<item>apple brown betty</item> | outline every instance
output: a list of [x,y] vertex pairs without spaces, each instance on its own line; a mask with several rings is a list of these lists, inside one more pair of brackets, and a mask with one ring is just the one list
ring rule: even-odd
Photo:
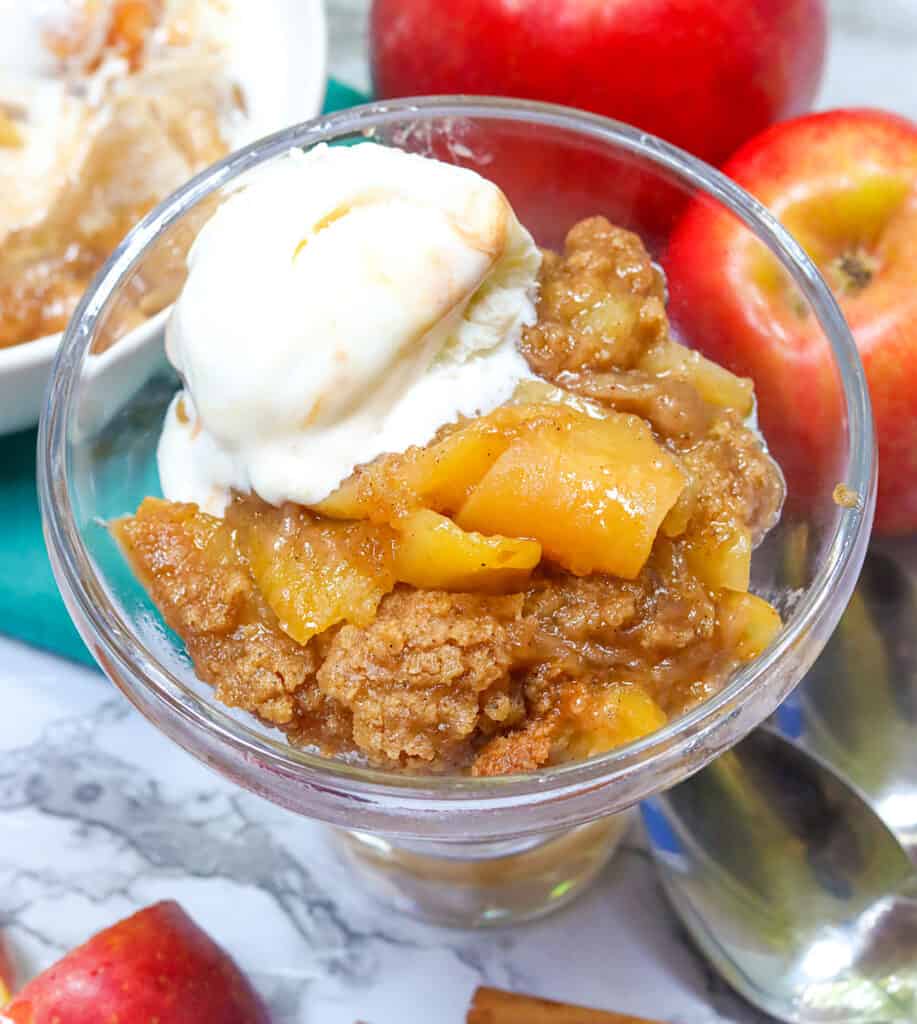
[[384,456],[359,470],[318,507],[272,507],[252,496],[237,496],[221,520],[184,505],[149,499],[112,529],[166,621],[183,639],[200,678],[215,686],[218,698],[284,730],[291,743],[333,753],[356,752],[375,765],[411,771],[462,771],[481,776],[518,772],[592,755],[646,734],[720,689],[736,667],[763,651],[781,623],[776,610],[748,591],[751,549],[780,514],[783,477],[745,421],[754,406],[752,385],[671,340],[664,305],[664,283],[638,237],[596,216],[570,230],[563,255],[547,253],[542,271],[537,323],[523,334],[522,350],[540,380],[523,385],[513,402],[487,415],[444,427],[430,445]]
[[[228,100],[217,57],[182,55],[183,39],[171,57],[144,67],[144,50],[150,36],[160,28],[164,7],[158,0],[118,0],[107,10],[111,20],[97,52],[89,45],[97,36],[95,21],[103,16],[97,5],[76,5],[59,33],[48,33],[44,43],[62,69],[96,70],[104,54],[124,57],[130,73],[111,79],[99,104],[78,104],[68,96],[57,156],[47,175],[47,209],[29,210],[26,223],[19,225],[10,196],[0,196],[0,350],[64,330],[84,291],[126,233],[167,194],[229,151],[220,122]],[[157,262],[150,282],[138,275],[131,281],[119,316],[121,333],[143,322],[171,301],[184,276],[185,251],[176,251],[170,263]],[[41,125],[29,125],[25,110],[6,106],[0,97],[0,162],[26,148],[30,133],[40,134]],[[77,95],[88,86],[78,78]]]

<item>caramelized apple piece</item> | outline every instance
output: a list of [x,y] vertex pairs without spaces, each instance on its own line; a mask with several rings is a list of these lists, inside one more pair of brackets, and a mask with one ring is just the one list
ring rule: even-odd
[[545,387],[524,396],[541,400],[503,406],[488,415],[454,428],[431,446],[381,458],[363,468],[314,509],[323,515],[344,519],[369,519],[398,526],[421,508],[455,516],[459,526],[468,531],[537,539],[554,560],[578,574],[602,571],[633,578],[644,564],[659,526],[685,486],[685,478],[674,458],[657,444],[647,426],[637,417],[601,410],[588,401]]
[[475,485],[480,481],[496,460],[508,446],[510,438],[485,417],[459,430],[427,449],[418,459],[414,472],[410,474],[414,488],[426,507],[442,512],[455,512],[464,502]]
[[739,377],[696,351],[671,340],[666,340],[658,343],[643,353],[639,362],[639,368],[653,375],[668,374],[675,378],[687,381],[693,385],[704,401],[717,407],[734,410],[744,417],[751,414],[754,404],[754,386],[751,379]]
[[[484,416],[445,428],[439,439],[424,447],[414,447],[403,453],[387,454],[359,469],[328,497],[312,507],[317,513],[337,519],[372,519],[378,522],[394,523],[422,507],[450,515],[460,508],[472,490],[517,435],[536,421],[564,419],[569,406],[580,411],[598,409],[594,404],[551,386],[534,382],[520,390],[521,400],[499,408]],[[599,410],[592,414],[600,417],[605,414]]]
[[781,618],[776,609],[765,600],[751,593],[741,593],[733,591],[724,591],[718,598],[717,606],[719,630],[725,646],[733,649],[742,660],[747,661],[759,656],[769,645],[781,628]]
[[463,592],[504,592],[521,589],[540,560],[542,548],[536,541],[496,536],[487,537],[477,533],[465,532],[449,519],[430,510],[419,510],[403,522],[395,556],[395,575],[398,580],[419,588]]
[[708,586],[714,589],[725,589],[742,592],[747,591],[749,586],[752,549],[751,536],[747,529],[736,524],[723,527],[714,526],[698,536],[689,538],[686,547],[686,558],[691,571]]
[[510,439],[486,416],[453,430],[440,440],[426,447],[410,449],[402,454],[387,455],[360,469],[327,498],[313,508],[322,515],[343,519],[369,518],[382,522],[395,522],[419,508],[427,508],[446,513],[455,511],[509,443]]
[[666,515],[661,525],[661,531],[666,537],[675,538],[682,536],[686,531],[696,510],[699,489],[698,482],[693,476],[689,476],[684,489],[673,506]]
[[627,684],[611,684],[604,687],[575,686],[565,695],[562,721],[552,760],[579,760],[594,756],[644,736],[665,724],[667,716],[652,697],[639,686]]
[[519,409],[524,412],[526,407],[530,407],[529,413],[535,412],[543,416],[550,407],[559,407],[583,413],[593,418],[606,418],[608,410],[601,403],[590,398],[539,379],[524,380],[518,385],[507,407]]
[[373,507],[370,495],[368,475],[373,471],[371,466],[358,470],[351,476],[341,483],[337,489],[319,503],[310,506],[315,513],[335,519],[354,520],[369,518]]
[[532,420],[496,461],[460,509],[455,521],[464,529],[508,536],[529,536],[541,542],[545,555],[576,575],[603,572],[635,579],[646,561],[660,524],[685,487],[685,477],[674,457],[658,445],[646,424],[637,417],[612,413],[598,420],[565,408],[560,415]]
[[240,544],[256,584],[286,633],[301,644],[343,620],[362,627],[372,621],[381,598],[394,587],[394,533],[389,528],[368,523],[321,522],[299,506],[289,505],[277,508],[252,500],[237,500],[227,512],[227,521],[236,527]]

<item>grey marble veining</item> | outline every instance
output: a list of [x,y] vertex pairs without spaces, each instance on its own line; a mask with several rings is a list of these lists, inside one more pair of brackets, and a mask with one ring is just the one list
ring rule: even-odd
[[675,1024],[753,1024],[762,1021],[719,984],[685,942],[663,904],[654,875],[638,840],[628,843],[588,900],[547,921],[523,928],[474,934],[436,929],[382,911],[367,901],[329,850],[321,827],[282,811],[217,779],[141,721],[98,675],[0,639],[0,676],[7,709],[0,726],[0,926],[7,931],[26,974],[44,967],[95,930],[156,899],[176,898],[237,957],[272,1004],[278,1024],[351,1024],[357,1017],[376,1024],[428,1022],[432,1006],[443,1023],[460,1022],[474,986],[485,982],[669,1019]]

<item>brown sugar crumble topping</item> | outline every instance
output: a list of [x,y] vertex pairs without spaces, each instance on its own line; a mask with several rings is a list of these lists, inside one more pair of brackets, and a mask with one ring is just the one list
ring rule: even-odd
[[147,498],[136,514],[114,523],[114,534],[168,624],[182,637],[200,678],[214,686],[218,698],[283,730],[291,743],[332,754],[357,753],[374,765],[398,770],[499,775],[592,756],[646,734],[719,690],[737,667],[761,653],[781,624],[770,604],[748,592],[751,550],[780,514],[783,478],[746,419],[753,409],[752,385],[672,340],[666,319],[664,282],[638,237],[596,216],[572,228],[563,254],[545,254],[537,321],[523,336],[522,352],[541,380],[524,385],[512,402],[483,417],[446,426],[429,445],[381,457],[358,471],[316,508],[269,506],[256,497],[238,494],[221,520],[189,506]]

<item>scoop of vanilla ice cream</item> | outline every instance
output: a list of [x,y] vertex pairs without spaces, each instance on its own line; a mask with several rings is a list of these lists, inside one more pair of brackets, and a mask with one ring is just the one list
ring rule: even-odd
[[170,407],[159,450],[160,478],[167,498],[194,501],[218,515],[232,490],[254,491],[268,502],[312,504],[326,496],[359,465],[388,452],[427,442],[445,422],[488,411],[505,401],[529,372],[517,345],[523,326],[535,322],[534,298],[541,255],[500,190],[474,172],[372,143],[347,147],[317,147],[306,154],[296,150],[266,168],[223,204],[197,237],[189,255],[189,275],[167,329],[167,353],[187,386]]

